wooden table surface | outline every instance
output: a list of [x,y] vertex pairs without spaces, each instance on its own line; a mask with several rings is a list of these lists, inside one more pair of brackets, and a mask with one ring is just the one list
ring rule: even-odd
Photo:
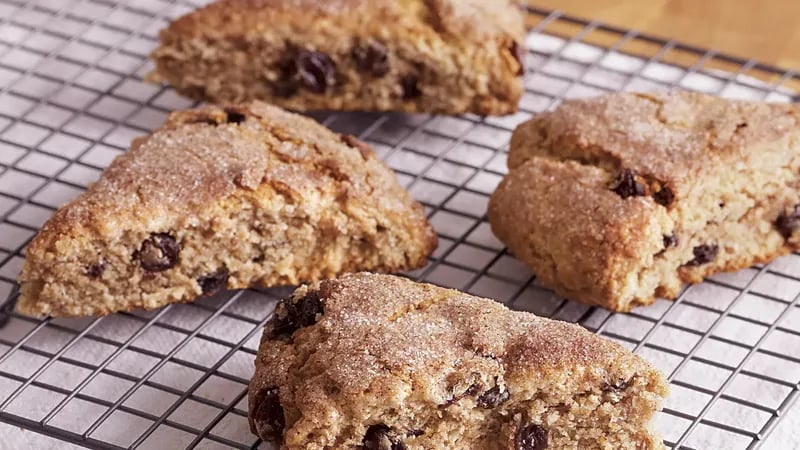
[[786,69],[800,69],[800,0],[528,0],[531,5],[549,9],[557,9],[582,18],[593,19],[666,38],[674,38],[683,42],[745,58],[751,58]]

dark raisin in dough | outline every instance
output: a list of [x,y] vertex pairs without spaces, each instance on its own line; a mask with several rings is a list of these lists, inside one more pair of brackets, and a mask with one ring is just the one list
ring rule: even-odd
[[365,450],[404,450],[407,448],[393,431],[388,426],[381,424],[370,426],[365,434],[362,444]]
[[547,448],[549,439],[547,430],[546,430],[535,423],[519,428],[516,435],[516,446],[517,450],[543,450]]
[[481,387],[477,384],[473,384],[460,396],[462,397],[471,396],[477,394],[481,389]]
[[274,315],[267,325],[267,333],[273,337],[290,335],[301,328],[312,325],[316,322],[317,315],[323,314],[323,305],[321,300],[316,292],[310,292],[304,297],[296,301],[291,297],[283,300],[276,306]]
[[107,264],[106,261],[101,259],[101,260],[87,267],[86,271],[86,275],[91,278],[96,279],[102,277],[105,270]]
[[180,250],[180,246],[177,242],[174,237],[166,233],[157,233],[152,235],[143,242],[137,254],[141,267],[148,272],[161,272],[173,267],[177,264]]
[[638,196],[645,196],[645,185],[637,180],[636,176],[632,170],[624,169],[613,183],[610,189],[624,199],[629,197]]
[[462,399],[466,397],[475,395],[480,391],[480,387],[476,384],[474,384],[461,393],[453,393],[451,398],[444,403],[438,406],[443,409],[448,407],[456,403]]
[[717,254],[719,250],[719,246],[712,244],[706,245],[699,245],[693,249],[694,259],[686,263],[686,266],[697,266],[705,264],[713,261]]
[[303,50],[298,53],[295,60],[296,70],[296,75],[301,84],[311,91],[320,94],[325,93],[327,89],[335,84],[335,79],[336,73],[335,64],[329,56],[323,53],[309,50]]
[[231,109],[226,109],[226,119],[228,123],[233,123],[238,124],[243,122],[246,120],[246,116],[241,113]]
[[253,414],[253,419],[266,434],[278,439],[282,436],[285,425],[284,413],[280,403],[279,394],[279,389],[275,387],[263,391],[256,400],[256,403]]
[[671,189],[665,186],[662,186],[661,189],[653,194],[653,199],[659,204],[666,207],[672,204],[674,200],[674,194]]
[[495,386],[477,398],[477,402],[478,406],[486,409],[490,409],[498,406],[503,403],[509,399],[510,395],[509,391],[506,389],[501,391],[499,386]]
[[207,296],[213,295],[225,287],[229,277],[229,272],[225,269],[220,269],[220,270],[199,278],[197,281],[202,291],[202,295]]
[[632,384],[635,377],[628,380],[620,379],[612,383],[607,383],[603,386],[602,390],[605,392],[620,392],[628,388]]
[[787,212],[785,211],[781,213],[775,221],[775,225],[777,229],[785,239],[789,239],[793,233],[800,225],[800,204],[793,206],[791,211]]
[[674,235],[668,235],[663,236],[663,244],[665,249],[672,247],[676,247],[678,245],[678,241],[677,237],[673,234]]
[[390,68],[387,50],[382,44],[372,41],[368,43],[353,48],[352,54],[359,72],[366,73],[379,78],[384,76],[388,73]]
[[401,80],[401,84],[403,92],[403,99],[413,99],[418,97],[422,94],[418,84],[419,82],[417,77],[413,76],[406,76]]

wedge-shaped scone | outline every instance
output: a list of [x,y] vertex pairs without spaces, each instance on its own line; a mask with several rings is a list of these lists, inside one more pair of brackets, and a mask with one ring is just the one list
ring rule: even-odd
[[522,91],[524,24],[521,9],[510,0],[220,0],[178,19],[160,33],[161,45],[151,54],[157,69],[150,77],[155,81],[166,81],[184,95],[216,102],[235,102],[258,99],[296,110],[334,109],[340,110],[391,110],[433,113],[509,114],[517,110]]
[[733,101],[690,92],[677,92],[669,94],[641,94],[625,93],[568,102],[521,125],[513,135],[508,160],[510,171],[490,200],[489,217],[494,231],[508,246],[511,252],[532,267],[541,283],[569,298],[615,310],[628,310],[637,305],[651,303],[655,296],[676,297],[684,282],[697,283],[710,274],[741,269],[800,248],[800,195],[800,109],[794,105]]
[[358,270],[399,271],[424,265],[437,240],[419,205],[398,184],[394,175],[365,144],[350,136],[335,134],[312,120],[258,102],[224,109],[208,108],[172,113],[163,127],[149,136],[135,140],[130,150],[116,159],[88,191],[57,211],[28,247],[22,273],[19,311],[34,315],[73,316],[100,314],[136,308],[153,308],[210,294],[220,289],[294,284]]
[[264,331],[249,394],[251,430],[266,440],[279,440],[288,450],[356,449],[379,450],[418,449],[464,450],[491,449],[525,450],[558,449],[647,449],[664,448],[647,425],[668,390],[662,377],[641,358],[577,325],[541,318],[526,312],[514,312],[494,301],[394,276],[360,273],[299,288],[291,297],[281,302]]

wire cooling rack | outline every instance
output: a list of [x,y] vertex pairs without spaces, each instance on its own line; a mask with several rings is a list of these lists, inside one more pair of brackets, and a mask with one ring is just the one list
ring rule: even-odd
[[[173,305],[154,312],[136,312],[79,320],[35,320],[14,313],[15,280],[22,263],[26,244],[56,207],[80,193],[133,138],[159,125],[170,110],[193,106],[167,88],[143,83],[142,77],[151,67],[145,58],[155,44],[157,31],[169,20],[198,6],[200,2],[153,0],[0,0],[0,299],[8,298],[0,317],[0,421],[92,448],[272,448],[249,434],[246,417],[246,390],[261,330],[277,299],[289,293],[288,289],[229,292],[188,305]],[[662,301],[629,314],[615,314],[565,301],[539,286],[530,271],[510,257],[490,232],[484,213],[488,197],[505,172],[506,146],[513,128],[534,113],[555,107],[563,99],[620,90],[663,90],[679,87],[743,98],[790,101],[797,74],[553,12],[531,9],[526,84],[521,113],[504,118],[414,116],[398,114],[339,113],[314,115],[329,127],[359,136],[373,144],[414,195],[424,203],[441,241],[429,266],[412,274],[420,279],[466,290],[545,316],[578,322],[595,332],[618,341],[652,361],[669,376],[673,393],[656,422],[670,448],[739,449],[758,447],[797,398],[800,375],[800,258],[794,254],[767,265],[719,276],[685,290],[676,302]],[[771,448],[793,448],[792,442]]]

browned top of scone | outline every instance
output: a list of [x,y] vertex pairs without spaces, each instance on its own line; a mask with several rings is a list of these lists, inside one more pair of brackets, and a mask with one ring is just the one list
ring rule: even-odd
[[512,138],[508,162],[509,168],[514,169],[533,156],[545,156],[560,160],[571,159],[599,166],[612,172],[629,169],[640,175],[663,182],[679,194],[694,180],[721,170],[760,151],[759,145],[780,140],[797,131],[800,124],[800,110],[796,105],[730,100],[689,91],[678,91],[669,93],[617,93],[586,99],[566,101],[553,111],[541,114],[520,126]]
[[[257,360],[251,403],[259,390],[279,386],[288,422],[303,416],[302,428],[311,423],[323,424],[332,410],[362,418],[374,407],[387,408],[400,402],[418,405],[444,405],[453,400],[455,387],[478,374],[491,379],[485,383],[504,383],[512,393],[547,396],[562,390],[573,392],[638,376],[659,386],[656,390],[663,394],[656,373],[643,360],[610,341],[600,338],[577,325],[541,318],[526,312],[512,311],[497,302],[455,291],[394,276],[359,273],[320,283],[317,290],[312,288],[308,291],[322,300],[321,314],[314,325],[296,330],[290,338],[275,336],[268,324]],[[286,439],[300,438],[289,433]]]
[[434,35],[454,37],[466,42],[481,42],[499,36],[509,36],[520,43],[524,38],[524,20],[519,7],[509,0],[220,0],[176,20],[162,33],[161,39],[168,42],[173,37],[239,35],[245,33],[263,33],[275,28],[285,28],[299,32],[332,33],[340,36],[344,34],[356,36],[385,34],[387,29],[394,28],[406,29],[410,38],[424,40]]
[[[318,325],[330,338],[335,336],[340,355],[328,361],[335,364],[327,369],[352,388],[354,393],[363,391],[371,381],[360,374],[381,372],[383,363],[411,374],[442,358],[459,358],[463,351],[504,360],[507,374],[551,367],[583,365],[625,357],[626,353],[620,346],[599,338],[577,325],[540,318],[530,313],[510,310],[494,300],[479,298],[457,291],[394,276],[362,273],[320,283],[319,294],[324,300],[324,315]],[[355,357],[365,349],[380,350],[366,360]],[[345,348],[355,359],[340,354]],[[356,329],[366,333],[357,337]]]
[[115,159],[98,180],[83,194],[56,212],[32,243],[29,252],[43,251],[65,235],[89,234],[101,239],[109,239],[128,229],[128,222],[136,221],[155,229],[169,229],[229,196],[255,191],[267,183],[288,202],[313,201],[324,196],[333,196],[346,215],[357,216],[365,210],[380,211],[380,215],[393,218],[410,227],[428,229],[432,246],[435,237],[426,222],[422,210],[398,184],[393,174],[376,156],[369,146],[350,136],[339,135],[308,118],[259,102],[225,108],[209,107],[172,113],[164,125],[149,136],[135,140],[129,151]]

